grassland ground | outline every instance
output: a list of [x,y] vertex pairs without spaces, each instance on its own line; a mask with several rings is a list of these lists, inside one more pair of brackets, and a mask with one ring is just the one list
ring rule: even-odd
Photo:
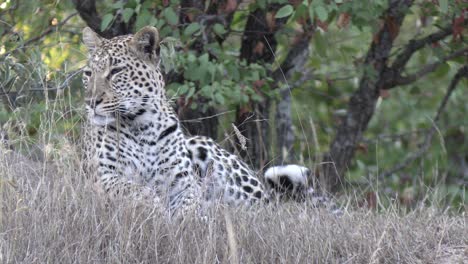
[[0,263],[468,263],[468,237],[467,218],[465,214],[450,214],[445,211],[431,207],[420,208],[406,213],[391,208],[377,212],[348,206],[341,217],[337,217],[323,210],[313,208],[307,203],[263,206],[246,210],[214,206],[205,221],[195,216],[187,216],[183,220],[174,222],[158,212],[151,206],[129,202],[108,202],[93,190],[82,171],[78,151],[71,146],[67,147],[38,161],[3,148],[0,157],[0,190],[1,204],[0,227]]

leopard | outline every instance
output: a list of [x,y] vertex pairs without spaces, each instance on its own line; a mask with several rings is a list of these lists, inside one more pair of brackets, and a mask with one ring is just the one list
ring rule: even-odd
[[96,187],[113,198],[122,197],[148,201],[164,208],[171,214],[199,210],[201,204],[218,200],[231,205],[250,205],[270,201],[287,193],[307,193],[306,183],[311,171],[305,167],[297,165],[290,167],[272,167],[261,177],[240,158],[226,150],[209,137],[194,135],[186,135],[178,117],[166,95],[164,77],[161,69],[160,42],[159,32],[155,27],[145,26],[133,35],[118,36],[108,39],[100,36],[89,27],[83,28],[83,42],[87,48],[87,64],[83,70],[83,81],[86,115],[84,127],[85,134],[84,149],[87,169]]

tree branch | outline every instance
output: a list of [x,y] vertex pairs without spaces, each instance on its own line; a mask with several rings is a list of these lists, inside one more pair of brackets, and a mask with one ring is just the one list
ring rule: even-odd
[[[409,60],[415,52],[423,48],[427,45],[441,40],[453,33],[453,25],[451,24],[446,26],[438,31],[420,39],[412,40],[404,47],[402,52],[398,55],[390,67],[385,67],[383,74],[383,78],[382,89],[389,89],[394,87],[398,85],[393,81],[400,79],[402,79],[401,74]],[[465,18],[463,22],[464,26],[468,24],[468,18]],[[410,80],[407,80],[402,82],[404,83]]]
[[[402,76],[397,73],[399,75],[396,77],[392,77],[395,79],[387,80],[387,84],[384,84],[384,89],[390,89],[394,88],[398,86],[405,85],[412,83],[424,76],[434,71],[442,64],[449,60],[456,58],[460,56],[468,56],[468,48],[464,48],[456,51],[449,55],[443,58],[436,62],[429,64],[425,66],[417,72],[413,74],[406,76]],[[395,72],[394,74],[391,75],[395,76]]]
[[405,158],[402,162],[398,164],[393,168],[380,174],[378,177],[382,179],[391,175],[405,168],[409,165],[415,160],[423,155],[429,148],[431,144],[434,133],[437,131],[436,123],[439,121],[440,117],[446,106],[450,97],[455,89],[456,89],[457,85],[462,78],[468,78],[468,65],[463,65],[457,72],[449,85],[446,93],[438,108],[435,116],[433,120],[433,125],[426,135],[423,143],[417,152],[410,155]]
[[[415,52],[419,50],[427,45],[441,40],[453,33],[453,25],[451,24],[446,26],[440,30],[425,37],[420,39],[415,40],[411,40],[405,47],[402,53],[400,53],[392,64],[391,68],[396,69],[403,69],[406,64]],[[467,23],[468,19],[465,19],[464,25],[468,24]]]
[[87,25],[102,36],[106,38],[110,38],[116,36],[130,33],[127,26],[121,19],[117,19],[113,22],[109,28],[102,32],[101,29],[101,24],[102,20],[96,8],[96,4],[95,0],[72,0],[73,3],[81,18],[85,21]]
[[[313,27],[311,30],[297,37],[298,40],[295,42],[289,51],[285,59],[278,68],[272,74],[273,79],[278,82],[279,81],[284,81],[285,76],[291,69],[296,68],[301,68],[305,65],[305,59],[308,57],[309,51],[308,47],[314,31]],[[298,66],[297,60],[302,58],[303,60]]]

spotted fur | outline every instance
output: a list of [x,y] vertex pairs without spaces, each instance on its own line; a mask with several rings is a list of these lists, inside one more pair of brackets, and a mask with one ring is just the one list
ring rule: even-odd
[[262,182],[256,177],[255,172],[248,167],[242,160],[222,148],[210,138],[201,136],[194,136],[187,139],[187,145],[199,178],[200,182],[204,188],[203,196],[206,201],[221,200],[232,205],[251,204],[261,200],[268,200],[269,196],[264,192],[265,188]]

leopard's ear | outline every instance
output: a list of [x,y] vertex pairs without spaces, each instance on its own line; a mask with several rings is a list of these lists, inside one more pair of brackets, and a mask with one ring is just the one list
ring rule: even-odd
[[92,51],[98,46],[102,43],[102,38],[90,28],[89,27],[85,27],[82,32],[83,37],[83,41],[84,43],[90,51]]
[[158,30],[154,27],[150,26],[145,26],[133,36],[130,45],[131,48],[136,54],[138,56],[145,60],[149,60],[151,61],[155,59],[159,54],[159,34]]

